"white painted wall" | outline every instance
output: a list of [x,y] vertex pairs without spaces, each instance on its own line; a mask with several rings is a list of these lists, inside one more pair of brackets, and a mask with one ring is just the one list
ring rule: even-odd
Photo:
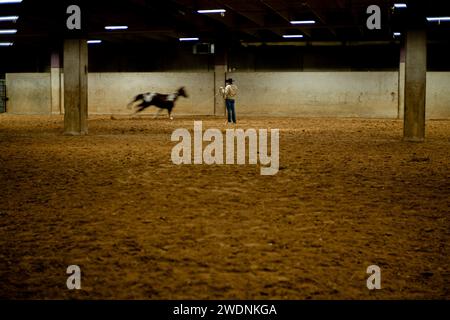
[[264,72],[242,73],[228,73],[227,77],[231,77],[235,80],[240,92],[237,102],[238,113],[248,115],[278,115],[344,117],[393,118],[397,117],[398,109],[398,72]]
[[426,110],[426,117],[430,119],[450,119],[450,72],[427,72],[427,80],[426,99],[427,103]]
[[[136,94],[148,92],[171,93],[176,91],[180,87],[184,86],[189,96],[188,99],[181,97],[177,102],[174,114],[182,114],[209,115],[214,113],[214,73],[209,73],[205,72],[201,73],[179,72],[181,73],[93,73],[89,74],[88,82],[89,92],[89,113],[94,114],[128,114],[131,112],[126,107]],[[156,108],[148,108],[150,113],[156,112]]]
[[[307,116],[383,118],[398,118],[399,106],[398,72],[234,72],[226,75],[235,79],[240,92],[237,101],[237,115]],[[214,115],[214,96],[217,91],[214,82],[214,72],[173,72],[169,73],[89,73],[89,114],[130,114],[126,106],[133,96],[142,92],[154,91],[164,93],[171,93],[181,86],[185,86],[189,95],[188,99],[181,98],[178,102],[173,114],[186,115],[190,114],[201,115]],[[6,75],[8,97],[7,112],[19,114],[50,114],[52,103],[50,73],[20,73]],[[427,76],[427,118],[436,119],[450,119],[450,72],[429,72]]]
[[51,110],[51,96],[50,73],[17,73],[13,74],[6,74],[6,80],[7,96],[9,99],[7,102],[7,112],[14,114],[50,114]]

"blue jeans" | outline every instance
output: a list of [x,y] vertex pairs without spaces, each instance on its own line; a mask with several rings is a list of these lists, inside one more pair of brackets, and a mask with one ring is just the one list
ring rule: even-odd
[[235,104],[235,100],[233,99],[227,99],[225,100],[227,112],[228,118],[228,122],[231,123],[231,122],[236,123],[236,119]]

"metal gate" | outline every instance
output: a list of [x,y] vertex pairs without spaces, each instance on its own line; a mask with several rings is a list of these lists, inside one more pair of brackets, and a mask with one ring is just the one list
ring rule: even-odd
[[6,83],[4,79],[0,79],[0,113],[2,113],[6,112]]

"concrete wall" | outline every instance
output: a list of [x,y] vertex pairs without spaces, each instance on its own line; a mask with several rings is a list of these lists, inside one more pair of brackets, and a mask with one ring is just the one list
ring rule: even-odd
[[[180,87],[185,86],[189,99],[181,97],[177,102],[174,114],[188,114],[209,115],[214,114],[214,73],[204,72],[195,73],[187,72],[181,72],[179,73],[93,73],[89,74],[88,84],[89,88],[89,113],[94,114],[128,114],[131,112],[125,107],[135,95],[141,93],[150,92],[171,93],[176,91]],[[149,108],[149,113],[155,112],[157,108]]]
[[398,76],[396,72],[291,72],[279,73],[271,72],[241,73],[228,73],[235,80],[240,92],[239,99],[237,106],[239,114],[254,115],[274,115],[360,117],[395,118],[398,112]]
[[51,96],[50,73],[17,73],[13,74],[6,74],[6,80],[7,96],[9,99],[7,102],[7,112],[14,114],[50,114],[51,110]]
[[[239,115],[309,116],[388,118],[397,118],[399,113],[399,77],[397,72],[233,72],[226,75],[235,79],[239,89],[237,108]],[[127,104],[136,93],[152,91],[171,93],[181,86],[185,86],[189,95],[188,99],[180,98],[174,113],[181,114],[214,115],[214,72],[168,72],[163,73],[89,73],[89,114],[129,114],[130,110],[126,109]],[[51,82],[49,73],[6,74],[8,98],[7,111],[11,113],[26,114],[51,114]],[[450,119],[450,72],[428,72],[427,81],[427,118],[436,119]]]
[[428,72],[427,75],[426,104],[426,117],[430,119],[450,119],[450,72]]

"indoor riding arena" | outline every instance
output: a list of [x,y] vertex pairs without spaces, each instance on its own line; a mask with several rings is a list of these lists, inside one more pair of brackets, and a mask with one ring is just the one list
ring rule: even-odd
[[177,0],[67,1],[1,0],[0,11],[0,298],[7,299],[271,300],[450,299],[450,10],[443,1],[331,0]]

